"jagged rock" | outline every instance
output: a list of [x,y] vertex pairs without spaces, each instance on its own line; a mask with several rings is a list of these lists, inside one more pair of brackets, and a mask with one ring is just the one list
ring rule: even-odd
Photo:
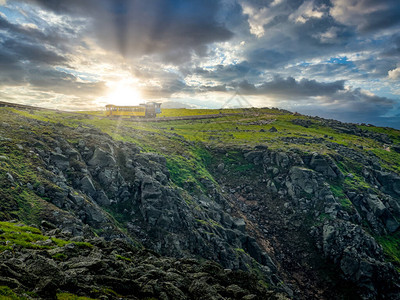
[[158,181],[154,180],[153,178],[149,176],[145,176],[143,180],[141,185],[142,197],[143,200],[150,199],[159,198],[161,195],[160,185]]
[[69,167],[69,159],[65,155],[54,152],[53,152],[50,157],[51,160],[56,166],[58,168],[61,170],[67,170]]
[[[392,265],[384,262],[382,249],[377,244],[375,240],[364,232],[362,228],[349,222],[340,221],[327,223],[323,226],[322,233],[322,242],[324,254],[335,263],[339,265],[345,278],[359,284],[360,293],[367,298],[375,298],[383,291],[387,292],[394,288],[391,282],[392,279],[398,276]],[[377,273],[379,269],[385,269],[386,274],[379,275],[386,277],[384,286],[377,277]]]
[[260,144],[255,146],[255,150],[260,150],[264,151],[268,149],[268,146],[263,144]]
[[307,128],[313,124],[314,123],[310,120],[306,119],[295,119],[291,121],[293,124],[305,127]]
[[288,155],[284,152],[278,152],[275,157],[276,163],[279,167],[284,168],[288,167],[290,160]]
[[381,190],[386,193],[399,197],[400,195],[400,176],[392,173],[379,171],[375,171],[376,177],[379,182],[381,186]]
[[258,165],[262,163],[264,151],[252,151],[244,153],[244,158],[248,161],[255,164],[256,165]]
[[222,163],[217,166],[217,170],[222,173],[223,171],[224,173],[225,165],[226,164]]
[[244,219],[240,218],[242,219],[234,219],[233,222],[234,227],[233,225],[234,230],[235,229],[238,229],[240,231],[245,232],[246,224],[244,220]]
[[334,163],[331,159],[318,154],[319,153],[314,153],[311,159],[310,164],[311,168],[329,178],[334,178],[332,179],[339,177],[339,178],[343,178],[344,176],[340,170]]
[[116,161],[114,157],[109,153],[105,151],[100,148],[96,148],[94,151],[92,158],[88,161],[88,165],[92,166],[105,167],[111,167],[116,165]]
[[107,196],[103,190],[96,192],[94,196],[93,197],[98,204],[102,206],[109,206],[111,203],[110,199]]
[[308,194],[313,194],[316,190],[318,186],[318,183],[316,179],[316,175],[314,171],[303,167],[294,166],[290,170],[289,174],[291,181],[287,181],[286,183],[289,192],[292,196],[296,195],[300,195],[299,193],[300,191],[295,187],[297,186],[303,191]]
[[366,197],[367,202],[369,206],[377,217],[379,217],[385,212],[386,208],[384,204],[379,200],[378,196],[373,194],[369,194],[368,197]]
[[90,177],[89,176],[85,176],[80,180],[80,184],[82,191],[83,191],[89,195],[93,196],[96,192],[96,190]]
[[277,132],[278,130],[274,127],[272,127],[267,131],[272,132]]

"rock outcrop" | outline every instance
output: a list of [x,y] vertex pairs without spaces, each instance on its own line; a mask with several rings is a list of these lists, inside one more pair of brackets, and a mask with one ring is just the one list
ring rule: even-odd
[[[20,247],[12,244],[13,249],[0,252],[0,285],[10,287],[16,296],[23,296],[34,299],[56,299],[58,294],[65,293],[99,299],[229,299],[288,299],[282,293],[266,288],[266,283],[260,282],[258,278],[245,272],[225,269],[215,262],[209,261],[200,262],[194,259],[179,259],[162,257],[155,252],[138,248],[122,239],[113,239],[110,243],[99,237],[86,239],[80,235],[69,240],[57,229],[42,232],[47,235],[49,239],[37,242],[44,249],[38,250]],[[57,245],[53,239],[57,239],[58,243],[63,240],[64,246]]]

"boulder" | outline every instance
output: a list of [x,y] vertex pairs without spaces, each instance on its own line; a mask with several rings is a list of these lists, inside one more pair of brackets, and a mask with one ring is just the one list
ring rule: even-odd
[[92,181],[90,177],[88,176],[84,176],[80,181],[80,186],[83,192],[84,192],[91,196],[95,194],[96,190]]
[[142,182],[141,187],[141,192],[142,190],[141,196],[143,200],[152,199],[158,199],[161,195],[160,185],[159,182],[154,179],[150,176],[145,176]]
[[109,153],[105,151],[100,148],[96,148],[91,159],[89,160],[88,165],[92,166],[107,167],[111,167],[116,165],[116,161],[114,157]]
[[52,152],[50,156],[50,159],[53,164],[58,168],[63,171],[67,170],[69,167],[70,166],[68,157],[62,154],[56,153],[57,152]]
[[[314,170],[320,173],[329,178],[333,179],[338,177],[338,175],[342,178],[344,177],[340,170],[339,169],[333,162],[330,158],[322,156],[322,155],[315,153],[314,153],[311,159],[310,163],[310,167]],[[336,173],[340,173],[340,175],[338,174]]]
[[272,127],[267,131],[272,132],[277,132],[278,131],[274,126]]
[[[303,167],[294,166],[290,170],[289,174],[290,178],[290,182],[287,181],[286,183],[288,187],[290,186],[294,188],[294,187],[298,187],[303,191],[308,194],[312,194],[317,190],[318,184],[317,180],[316,179],[317,177],[314,171]],[[299,194],[296,190],[290,189],[292,190],[292,194],[299,195]]]

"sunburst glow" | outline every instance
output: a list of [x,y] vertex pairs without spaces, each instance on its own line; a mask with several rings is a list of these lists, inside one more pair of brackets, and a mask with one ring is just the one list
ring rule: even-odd
[[108,83],[109,89],[109,93],[102,100],[102,102],[106,102],[107,104],[122,105],[138,105],[143,102],[140,93],[131,81],[123,81],[125,80],[117,82],[112,82]]

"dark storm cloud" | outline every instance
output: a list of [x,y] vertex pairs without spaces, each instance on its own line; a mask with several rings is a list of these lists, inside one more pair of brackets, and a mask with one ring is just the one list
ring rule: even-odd
[[356,27],[360,32],[365,33],[371,32],[392,27],[400,23],[400,8],[398,0],[354,0],[350,1],[346,0],[332,0],[332,7],[330,11],[332,16],[337,20],[343,24]]
[[29,76],[28,83],[35,89],[40,90],[44,90],[48,92],[52,92],[60,94],[72,95],[82,97],[93,97],[104,94],[107,89],[104,82],[83,82],[79,81],[77,77],[71,74],[65,72],[52,69],[34,68],[28,71]]
[[381,52],[381,56],[386,57],[391,57],[399,59],[400,57],[400,34],[394,34],[396,35],[392,36],[388,43],[388,46]]
[[28,61],[34,63],[53,65],[60,65],[66,63],[66,58],[53,51],[47,49],[44,45],[34,44],[28,43],[22,40],[11,39],[7,39],[2,41],[0,45],[2,49],[6,52],[10,53],[11,59],[21,61]]
[[219,65],[215,66],[212,70],[209,70],[197,67],[189,73],[199,75],[205,78],[210,79],[220,80],[225,82],[229,82],[235,80],[239,78],[244,78],[251,75],[255,76],[260,75],[259,71],[258,71],[256,66],[250,65],[246,60],[237,64],[229,65],[223,66],[225,65]]
[[168,98],[173,94],[179,92],[185,91],[190,91],[184,81],[181,80],[176,78],[172,78],[174,79],[166,79],[162,82],[162,86],[149,86],[140,90],[143,92],[141,93],[144,98],[152,99],[157,98]]
[[283,78],[276,75],[273,80],[255,85],[245,80],[238,82],[233,82],[229,84],[225,84],[212,86],[202,86],[199,90],[199,92],[221,91],[231,91],[235,90],[243,95],[255,95],[276,96],[293,99],[306,99],[310,97],[323,96],[331,96],[335,95],[339,92],[344,90],[344,81],[342,80],[331,82],[319,82],[315,80],[303,79],[297,80],[292,77]]
[[287,64],[291,60],[297,56],[296,53],[284,49],[278,50],[273,50],[262,48],[257,48],[250,51],[247,55],[250,63],[259,67],[257,68],[272,70]]
[[[396,128],[400,128],[400,120],[398,116],[388,117],[384,117],[388,112],[392,111],[396,104],[396,100],[385,97],[381,97],[365,92],[358,88],[351,90],[340,91],[331,97],[327,97],[314,102],[312,106],[298,107],[298,109],[307,114],[336,119],[347,122],[357,123],[369,123],[381,126],[390,126]],[[321,100],[324,105],[321,108]]]
[[[49,50],[48,44],[45,42],[50,41],[52,45],[56,41],[49,36],[38,30],[33,28],[28,28],[18,25],[13,24],[9,22],[0,15],[0,28],[3,32],[0,32],[0,49],[2,53],[0,57],[0,62],[7,63],[14,63],[18,61],[28,61],[36,63],[42,63],[51,65],[56,64],[64,64],[67,60],[61,55],[53,50]],[[56,39],[61,40],[58,36]]]
[[289,98],[304,98],[318,96],[330,96],[339,91],[344,90],[344,81],[342,80],[331,82],[318,82],[314,80],[305,79],[297,80],[292,77],[289,77],[285,79],[277,76],[272,81],[266,82],[259,85],[256,85],[243,81],[236,85],[240,93],[251,95],[258,95],[281,96]]
[[71,31],[66,32],[65,28],[58,30],[54,28],[42,28],[26,27],[11,23],[0,15],[0,87],[13,86],[28,86],[33,89],[39,91],[44,91],[46,95],[53,93],[83,97],[90,97],[104,93],[105,89],[104,82],[83,82],[71,74],[56,69],[57,66],[68,67],[69,62],[63,51],[69,48],[69,35]]
[[220,6],[219,1],[211,0],[199,0],[189,1],[173,0],[133,1],[121,0],[117,1],[107,0],[96,1],[92,0],[85,1],[37,0],[35,2],[58,13],[83,16],[92,19],[92,29],[100,44],[107,49],[119,51],[123,55],[129,57],[135,57],[148,54],[159,54],[166,62],[181,63],[187,61],[191,58],[192,53],[202,56],[206,55],[207,51],[206,45],[215,42],[229,40],[234,34],[216,19]]
[[26,40],[39,42],[48,42],[53,44],[58,43],[63,41],[63,37],[58,33],[54,30],[50,29],[46,33],[36,28],[30,27],[25,27],[17,24],[11,23],[0,15],[0,29],[8,33],[17,39],[20,37],[24,37]]
[[339,101],[343,103],[346,103],[347,107],[354,111],[357,111],[361,113],[367,112],[371,112],[371,109],[379,114],[379,109],[380,109],[386,112],[389,108],[392,108],[395,103],[395,101],[386,97],[382,97],[372,94],[364,92],[359,88],[355,88],[357,89],[343,91],[336,93],[331,99],[327,98],[324,102],[330,103],[335,101]]

